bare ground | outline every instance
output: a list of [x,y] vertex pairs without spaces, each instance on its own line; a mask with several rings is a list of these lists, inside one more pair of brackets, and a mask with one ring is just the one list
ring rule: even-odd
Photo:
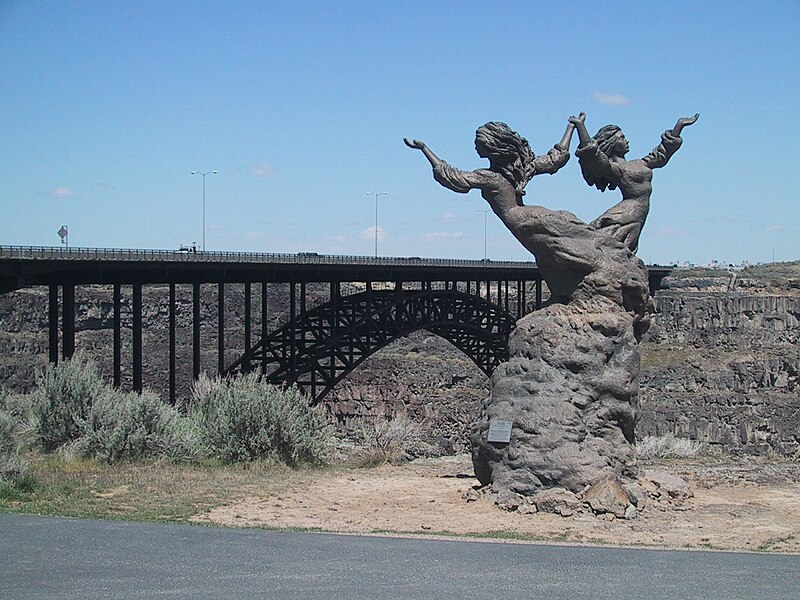
[[332,470],[290,474],[278,489],[200,514],[193,521],[244,527],[297,528],[357,534],[390,533],[432,535],[461,535],[548,542],[779,552],[800,554],[800,464],[756,459],[671,463],[652,465],[682,477],[690,483],[694,496],[678,507],[651,502],[633,520],[610,520],[580,511],[568,518],[546,513],[522,514],[499,509],[486,494],[468,503],[463,494],[477,485],[468,455],[435,459],[421,459],[401,466],[387,465],[370,469],[338,468]]

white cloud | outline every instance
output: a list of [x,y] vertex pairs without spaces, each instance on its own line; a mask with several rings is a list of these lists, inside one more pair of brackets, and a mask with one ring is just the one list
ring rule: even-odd
[[265,233],[258,231],[251,231],[245,233],[245,238],[252,241],[259,241],[265,239]]
[[425,234],[424,237],[426,240],[445,239],[453,239],[462,238],[464,235],[464,233],[460,231],[456,232],[436,232]]
[[58,198],[69,198],[74,197],[75,194],[72,191],[65,187],[58,187],[51,191],[51,195]]
[[258,163],[249,167],[249,171],[253,174],[259,177],[269,177],[274,175],[274,169],[269,165],[265,163]]
[[766,228],[766,232],[772,233],[775,232],[783,231],[787,228],[783,225],[779,224],[775,224],[771,225]]
[[459,219],[458,215],[452,213],[446,212],[448,213],[443,213],[441,216],[441,220],[446,223],[450,223],[458,221]]
[[[371,240],[375,240],[376,228],[373,226],[363,230],[360,234],[360,239]],[[377,232],[378,240],[382,240],[386,236],[384,229],[378,225]]]
[[630,104],[629,100],[624,96],[620,94],[611,94],[604,92],[595,92],[593,96],[596,102],[604,105],[615,106],[626,106]]

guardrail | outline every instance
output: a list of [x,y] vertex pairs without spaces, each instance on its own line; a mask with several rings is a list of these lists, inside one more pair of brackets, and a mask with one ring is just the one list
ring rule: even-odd
[[189,250],[128,249],[96,248],[73,248],[38,246],[20,246],[0,245],[0,259],[65,260],[155,261],[178,262],[218,262],[304,264],[314,264],[392,266],[410,265],[414,266],[505,268],[535,268],[535,263],[531,261],[505,261],[450,259],[437,259],[414,257],[371,257],[347,255],[328,255],[312,253],[287,254],[283,253],[232,252]]

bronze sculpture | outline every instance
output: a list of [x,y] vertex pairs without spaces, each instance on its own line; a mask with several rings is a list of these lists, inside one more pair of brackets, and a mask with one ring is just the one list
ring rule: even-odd
[[[562,487],[577,492],[605,477],[635,478],[639,472],[634,443],[640,360],[638,343],[648,326],[652,308],[646,266],[634,254],[649,206],[651,170],[664,165],[680,144],[680,130],[698,118],[680,119],[673,130],[664,134],[660,147],[640,161],[623,161],[628,145],[619,128],[604,128],[596,139],[589,138],[585,125],[585,114],[570,118],[562,140],[546,155],[536,158],[527,141],[503,123],[489,122],[477,130],[475,145],[479,155],[490,160],[490,168],[467,172],[456,169],[437,157],[423,142],[404,140],[409,147],[421,150],[432,165],[435,181],[460,194],[476,188],[513,235],[533,254],[551,295],[546,307],[520,319],[509,340],[510,360],[496,368],[492,376],[490,393],[470,434],[476,477],[496,491],[532,495],[545,488]],[[576,128],[582,144],[578,152],[586,181],[602,189],[620,187],[623,200],[588,225],[570,212],[523,205],[524,187],[538,173],[555,173],[569,161],[568,145]],[[509,444],[488,443],[488,431],[491,420],[513,421]]]
[[665,166],[671,157],[682,145],[681,133],[684,127],[691,125],[697,121],[699,113],[692,117],[679,119],[673,129],[665,131],[660,144],[644,158],[636,160],[624,160],[630,146],[621,129],[615,125],[607,125],[601,128],[593,138],[589,136],[583,119],[572,117],[569,121],[577,127],[580,143],[576,151],[584,178],[589,185],[594,185],[601,191],[619,188],[623,196],[622,201],[609,209],[591,223],[596,229],[604,230],[623,243],[633,252],[637,251],[639,237],[648,213],[652,188],[652,170]]

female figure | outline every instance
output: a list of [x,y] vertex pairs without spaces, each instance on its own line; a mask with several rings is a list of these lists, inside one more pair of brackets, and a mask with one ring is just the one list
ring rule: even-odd
[[679,119],[673,129],[665,132],[659,145],[644,158],[629,161],[624,158],[630,148],[628,142],[618,125],[608,125],[600,129],[593,138],[589,135],[582,117],[571,117],[570,121],[578,130],[580,145],[576,151],[584,178],[588,184],[596,186],[600,191],[619,188],[623,197],[622,201],[605,212],[590,224],[597,229],[605,232],[626,245],[632,252],[636,252],[641,231],[649,211],[653,169],[663,167],[682,144],[681,133],[683,128],[696,122],[700,114],[696,114],[692,117]]
[[535,156],[527,140],[511,129],[504,123],[490,121],[476,130],[475,146],[477,153],[491,162],[489,168],[466,172],[455,168],[439,158],[421,141],[403,139],[409,147],[421,150],[432,166],[435,180],[448,189],[464,194],[473,189],[479,189],[483,197],[506,226],[527,249],[536,256],[541,268],[548,269],[546,252],[542,252],[542,231],[536,232],[535,224],[552,215],[575,217],[569,213],[555,212],[540,206],[525,206],[521,200],[525,193],[524,188],[533,176],[543,173],[553,174],[566,164],[569,158],[569,146],[575,125],[569,122],[561,140],[546,155]]

